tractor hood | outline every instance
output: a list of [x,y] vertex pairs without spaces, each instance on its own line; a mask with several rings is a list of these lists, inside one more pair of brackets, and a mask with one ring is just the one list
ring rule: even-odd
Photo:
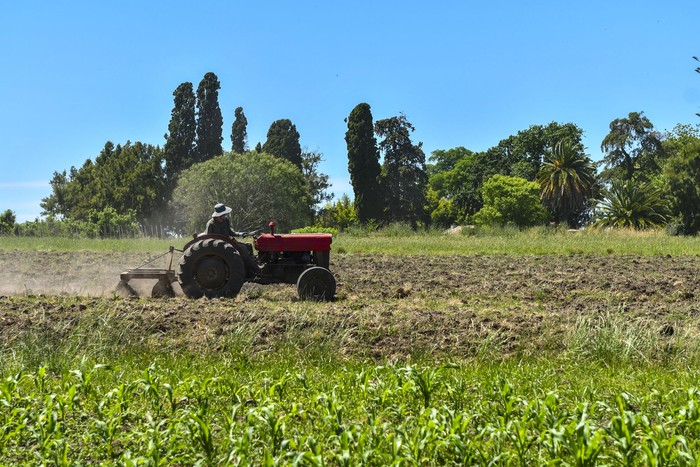
[[332,234],[269,234],[265,233],[254,239],[254,246],[257,251],[266,252],[282,252],[305,251],[330,251],[330,246],[332,242]]

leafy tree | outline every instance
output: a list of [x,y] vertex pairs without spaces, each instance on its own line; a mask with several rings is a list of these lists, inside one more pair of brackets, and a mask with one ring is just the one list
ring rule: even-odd
[[[40,205],[43,209],[42,215],[56,216],[84,220],[86,219],[88,211],[94,207],[97,186],[94,182],[94,163],[89,159],[79,168],[71,167],[67,176],[66,171],[60,172],[55,172],[51,181],[52,193],[47,197],[43,199]],[[108,142],[102,152],[113,151],[114,147],[112,143]]]
[[700,126],[695,128],[679,125],[674,129],[665,143],[671,155],[665,165],[663,173],[671,200],[672,212],[676,219],[678,233],[694,235],[700,231]]
[[0,215],[0,234],[7,234],[13,232],[16,224],[16,216],[13,210],[7,209]]
[[484,205],[482,209],[474,215],[474,220],[477,224],[486,225],[504,225],[512,223],[520,228],[540,224],[546,221],[548,214],[546,210],[540,203],[539,186],[536,182],[531,182],[523,178],[500,175],[494,175],[483,184],[482,191]]
[[370,106],[366,103],[359,103],[351,112],[346,122],[348,127],[345,136],[348,154],[348,167],[351,183],[353,187],[355,207],[359,221],[364,224],[372,220],[382,219],[384,203],[380,185],[381,167],[379,161],[379,153],[373,127],[373,119]]
[[613,120],[610,124],[610,133],[602,140],[601,149],[606,154],[603,159],[606,167],[600,175],[605,181],[620,180],[630,180],[637,177],[646,182],[655,174],[660,173],[660,165],[659,160],[663,158],[662,135],[654,130],[653,124],[649,120],[642,112],[630,112],[628,117]]
[[117,145],[113,153],[104,153],[96,158],[94,177],[94,182],[98,188],[93,209],[102,210],[111,207],[121,214],[125,214],[131,210],[135,212],[139,219],[144,220],[159,216],[158,208],[164,205],[162,161],[163,157],[162,150],[157,147],[139,142],[134,143],[128,142],[123,146]]
[[662,226],[667,222],[669,212],[667,203],[663,196],[662,191],[650,183],[631,180],[613,180],[609,188],[603,191],[603,199],[599,204],[599,219],[596,223],[597,226],[629,228],[641,229]]
[[568,140],[563,140],[558,143],[547,155],[538,175],[537,181],[540,187],[541,198],[559,222],[565,221],[572,227],[577,227],[578,219],[585,208],[587,199],[592,196],[595,183],[595,166],[579,145],[574,145]]
[[50,185],[52,189],[52,194],[42,200],[40,204],[43,210],[41,215],[50,215],[64,217],[68,214],[68,186],[69,180],[65,170],[61,172],[55,171],[51,180]]
[[475,153],[461,146],[446,150],[436,150],[432,152],[429,161],[434,163],[427,164],[426,169],[429,176],[438,175],[453,170],[458,163],[464,158],[472,156]]
[[179,227],[190,233],[202,231],[211,215],[214,204],[221,202],[232,208],[231,218],[233,227],[237,230],[252,229],[265,226],[271,220],[275,220],[281,230],[296,228],[308,225],[310,220],[309,212],[313,201],[306,182],[301,172],[289,162],[265,153],[249,152],[233,157],[230,153],[196,165],[182,173],[173,196],[174,210],[182,215]]
[[223,120],[218,100],[218,92],[220,85],[218,78],[213,72],[207,72],[199,84],[197,90],[197,115],[196,162],[202,162],[219,155],[223,154],[222,141],[223,141],[222,132]]
[[91,210],[101,211],[109,207],[115,209],[117,213],[124,214],[133,209],[140,221],[160,216],[159,208],[164,204],[165,190],[162,163],[164,154],[160,148],[138,142],[134,143],[128,142],[123,146],[107,142],[95,161],[87,160],[79,170],[72,166],[67,178],[65,172],[55,173],[51,182],[53,193],[42,201],[45,215],[60,215],[75,220],[87,220]]
[[483,204],[481,188],[484,181],[493,175],[500,173],[497,152],[491,150],[484,152],[476,153],[466,150],[465,155],[456,163],[452,169],[445,172],[434,173],[429,179],[430,186],[436,193],[438,197],[451,201],[452,208],[457,222],[463,222],[482,208]]
[[168,132],[165,136],[166,142],[163,149],[164,159],[164,171],[166,187],[166,195],[169,199],[174,188],[177,176],[181,171],[189,167],[195,161],[194,148],[196,133],[195,108],[195,97],[192,83],[186,82],[179,85],[173,94],[174,98],[174,105],[168,127]]
[[328,175],[318,172],[318,166],[322,160],[322,154],[317,151],[302,151],[302,172],[312,198],[312,214],[315,215],[316,211],[315,207],[325,202],[329,201],[333,198],[333,194],[327,191],[331,186],[328,180]]
[[427,210],[430,214],[430,219],[432,224],[438,226],[447,227],[453,225],[457,220],[457,214],[454,208],[453,201],[444,197],[439,198],[436,191],[429,187],[427,191]]
[[545,126],[539,125],[533,125],[499,142],[497,146],[488,150],[491,154],[489,158],[498,164],[500,174],[515,176],[534,181],[548,151],[560,141],[567,140],[571,141],[574,146],[583,146],[581,142],[583,131],[573,123],[560,124],[556,122],[552,122]]
[[255,150],[256,154],[257,152],[258,154],[263,152],[261,143],[259,141],[256,145]]
[[275,156],[289,161],[301,170],[302,166],[302,159],[300,141],[300,136],[294,124],[288,119],[281,119],[272,123],[267,134],[267,139],[262,147],[262,151]]
[[235,118],[232,127],[231,135],[232,147],[232,152],[241,154],[245,152],[247,144],[247,120],[242,107],[237,107],[234,112]]
[[380,120],[375,123],[375,133],[384,139],[379,143],[379,148],[384,155],[383,174],[382,182],[387,199],[388,219],[393,222],[409,222],[414,229],[419,223],[428,220],[425,212],[427,175],[425,164],[425,155],[422,149],[422,143],[414,145],[410,138],[410,132],[414,131],[414,127],[403,114],[397,117]]

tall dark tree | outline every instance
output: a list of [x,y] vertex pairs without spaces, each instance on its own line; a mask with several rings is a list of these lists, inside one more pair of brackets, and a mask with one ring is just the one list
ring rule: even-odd
[[360,223],[364,224],[371,220],[378,220],[382,218],[384,203],[380,185],[381,167],[379,161],[379,153],[374,132],[373,119],[370,106],[366,103],[359,103],[351,112],[347,120],[348,129],[345,135],[348,154],[348,168],[354,193],[354,201],[358,219]]
[[620,180],[630,180],[638,176],[641,181],[647,181],[652,176],[660,173],[660,161],[663,157],[662,136],[659,132],[655,131],[653,125],[643,112],[630,112],[627,118],[616,119],[610,123],[610,133],[602,140],[601,149],[606,154],[603,159],[606,167],[600,175],[605,181]]
[[246,151],[247,141],[247,120],[242,107],[236,107],[234,114],[235,118],[232,127],[231,135],[232,149],[234,153],[242,154]]
[[410,133],[415,129],[402,113],[401,116],[380,120],[375,123],[375,133],[383,139],[378,145],[384,156],[383,173],[383,185],[387,200],[387,217],[390,221],[407,222],[416,227],[419,222],[425,222],[427,218],[425,210],[426,202],[427,178],[425,163],[425,155],[422,149],[422,143],[414,145],[410,138]]
[[177,175],[191,166],[194,161],[194,148],[196,133],[195,109],[196,101],[192,83],[186,82],[179,85],[173,94],[174,98],[174,105],[168,127],[168,132],[165,136],[166,142],[163,149],[165,162],[164,169],[167,197],[169,197],[176,183]]
[[213,72],[207,72],[199,84],[196,95],[197,97],[197,117],[196,162],[202,162],[219,155],[223,154],[222,142],[223,140],[222,134],[223,120],[218,101],[218,92],[220,85],[218,78]]
[[301,170],[302,168],[302,156],[300,142],[300,136],[294,124],[288,119],[281,119],[272,123],[267,134],[267,139],[262,148],[263,152],[285,159],[291,162]]

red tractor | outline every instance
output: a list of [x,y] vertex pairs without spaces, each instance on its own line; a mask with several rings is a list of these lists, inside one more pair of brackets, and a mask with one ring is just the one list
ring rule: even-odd
[[253,245],[239,242],[232,238],[216,235],[197,235],[185,245],[176,271],[172,269],[174,247],[170,248],[170,264],[167,269],[135,268],[122,273],[118,291],[125,291],[131,295],[136,293],[127,282],[132,279],[159,279],[152,291],[152,296],[175,296],[171,284],[177,280],[185,295],[192,298],[209,297],[235,297],[245,282],[250,282],[262,284],[283,283],[296,284],[299,297],[303,299],[320,300],[333,300],[336,288],[336,281],[329,269],[329,259],[332,234],[275,234],[275,222],[269,222],[270,233],[247,232],[242,236],[253,235]]

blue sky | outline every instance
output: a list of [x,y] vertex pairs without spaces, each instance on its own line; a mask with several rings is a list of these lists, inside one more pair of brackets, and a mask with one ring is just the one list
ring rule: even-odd
[[344,119],[358,102],[370,103],[375,120],[404,113],[415,127],[414,142],[423,141],[425,153],[460,146],[482,151],[530,125],[573,122],[584,130],[584,143],[594,161],[602,157],[599,146],[612,120],[642,110],[659,130],[669,130],[678,123],[700,123],[700,76],[691,57],[700,54],[700,1],[652,1],[392,1],[231,1],[87,1],[41,2],[0,2],[0,103],[0,211],[14,209],[20,222],[39,217],[41,199],[49,195],[52,174],[95,158],[106,142],[140,141],[162,146],[173,104],[172,91],[185,80],[197,85],[207,71],[216,73],[222,85],[218,98],[224,118],[224,149],[231,149],[229,136],[235,107],[242,106],[248,120],[249,146],[264,141],[271,122],[288,117],[297,126],[303,147],[324,153],[321,171],[330,176],[335,194],[352,193],[347,172]]

